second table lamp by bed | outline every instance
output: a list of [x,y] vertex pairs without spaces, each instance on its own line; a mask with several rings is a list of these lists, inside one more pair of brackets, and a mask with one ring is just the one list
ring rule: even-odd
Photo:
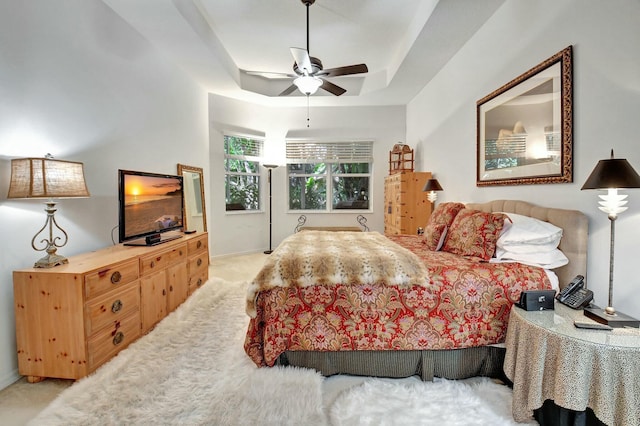
[[584,314],[598,322],[607,324],[613,327],[638,326],[639,321],[635,319],[616,311],[613,307],[613,282],[615,223],[618,214],[626,210],[627,195],[618,194],[618,189],[640,188],[640,177],[626,159],[615,159],[612,148],[610,159],[600,160],[581,189],[591,189],[608,190],[607,195],[600,195],[599,209],[608,214],[611,228],[610,233],[610,259],[608,304],[605,309],[593,308],[585,308]]
[[428,179],[423,189],[423,192],[428,192],[427,199],[431,202],[432,206],[432,211],[435,206],[435,202],[437,198],[437,194],[436,191],[442,191],[443,189],[436,178]]

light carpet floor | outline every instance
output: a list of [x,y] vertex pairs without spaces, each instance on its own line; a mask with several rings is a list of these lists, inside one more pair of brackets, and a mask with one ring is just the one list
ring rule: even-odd
[[242,346],[248,320],[244,312],[246,283],[230,282],[215,278],[208,282],[181,306],[161,322],[152,332],[140,339],[90,376],[79,381],[66,390],[32,421],[31,425],[118,425],[122,424],[161,425],[410,425],[515,425],[510,413],[511,395],[510,389],[482,377],[461,381],[437,380],[433,382],[422,382],[415,378],[396,380],[338,376],[326,379],[314,371],[295,368],[256,368],[244,353]]

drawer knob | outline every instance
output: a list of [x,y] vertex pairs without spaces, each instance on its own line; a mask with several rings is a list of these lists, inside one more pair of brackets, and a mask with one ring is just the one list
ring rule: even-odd
[[197,243],[197,247],[198,249],[202,247],[202,241],[198,241]]
[[202,264],[202,259],[198,258],[200,259],[197,259],[197,265],[199,268]]
[[166,296],[167,292],[166,294],[166,289],[162,289],[162,295],[165,296]]
[[115,301],[114,301],[112,305],[111,310],[113,313],[117,313],[118,312],[122,309],[123,303],[119,299]]
[[112,273],[110,280],[112,284],[117,284],[121,281],[122,277],[122,274],[118,271],[114,271],[116,272]]
[[172,292],[173,292],[173,287],[171,284],[169,287],[169,291]]
[[155,267],[155,262],[153,261],[150,262],[150,267],[153,268]]
[[112,341],[114,346],[119,345],[124,339],[124,333],[120,331],[118,331],[115,335]]
[[203,283],[203,281],[201,277],[199,280],[198,278],[197,285],[198,287],[202,285]]

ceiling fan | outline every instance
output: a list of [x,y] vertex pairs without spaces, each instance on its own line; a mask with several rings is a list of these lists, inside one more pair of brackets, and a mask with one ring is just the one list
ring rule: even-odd
[[293,68],[294,74],[277,73],[273,72],[246,71],[247,74],[263,76],[286,76],[294,79],[293,84],[279,94],[279,96],[285,96],[291,94],[297,89],[307,96],[313,94],[320,88],[334,95],[339,96],[345,93],[345,89],[327,80],[326,77],[331,77],[358,74],[368,72],[367,64],[359,64],[339,67],[324,70],[321,60],[309,55],[309,8],[316,0],[300,0],[306,7],[307,31],[306,30],[307,46],[306,50],[301,48],[292,47],[290,48],[294,61]]

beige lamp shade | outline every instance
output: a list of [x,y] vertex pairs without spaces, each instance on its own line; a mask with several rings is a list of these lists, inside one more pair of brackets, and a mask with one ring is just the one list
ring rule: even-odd
[[26,158],[11,160],[11,175],[9,191],[7,198],[67,198],[90,197],[86,184],[84,176],[83,163],[77,162],[58,160],[51,158]]

